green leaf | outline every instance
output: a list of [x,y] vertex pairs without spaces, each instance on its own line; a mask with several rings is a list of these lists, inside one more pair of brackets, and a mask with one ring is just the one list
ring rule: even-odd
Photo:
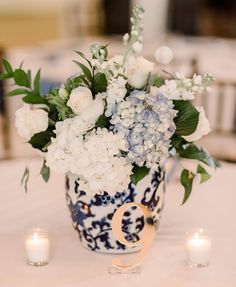
[[201,182],[199,183],[202,183],[206,181],[211,178],[211,175],[199,164],[197,168],[197,173],[201,175]]
[[215,167],[216,168],[222,167],[221,166],[220,160],[219,162],[217,159],[213,158],[214,163]]
[[6,59],[2,59],[3,64],[7,73],[12,76],[13,74],[13,70],[10,64]]
[[178,135],[186,136],[192,134],[196,129],[198,124],[199,118],[199,113],[196,109],[191,103],[192,102],[181,100],[175,100],[173,101],[175,109],[179,112],[178,113],[174,120],[176,125],[176,129],[175,133]]
[[29,169],[26,165],[26,167],[21,180],[21,185],[24,185],[24,189],[27,194],[28,188],[29,173]]
[[175,148],[177,150],[183,146],[184,144],[188,144],[188,142],[186,141],[181,137],[177,135],[173,135],[173,137],[171,139],[171,148]]
[[50,105],[50,110],[52,110],[54,108],[56,111],[56,115],[55,120],[65,120],[63,119],[70,117],[72,114],[73,116],[73,111],[67,106],[66,101],[67,103],[66,99],[62,99],[60,96],[59,98],[58,89],[53,89],[52,88],[46,96],[47,103]]
[[7,79],[12,78],[12,76],[6,73],[2,73],[1,75],[0,73],[0,80],[4,80]]
[[48,130],[47,131],[41,132],[36,134],[32,136],[29,142],[32,146],[34,148],[38,149],[42,151],[46,151],[43,149],[51,142],[51,138],[54,137],[55,137],[55,135],[52,131]]
[[74,78],[71,80],[73,85],[73,89],[74,89],[80,86],[87,86],[85,87],[89,86],[89,82],[88,81],[84,75],[79,75],[81,76],[78,76]]
[[20,64],[19,69],[22,69],[24,61],[23,59]]
[[156,77],[154,80],[153,85],[159,88],[160,87],[165,84],[165,80],[164,79],[160,77]]
[[195,159],[201,161],[209,166],[216,168],[221,166],[219,161],[216,160],[204,149],[203,148],[193,144],[188,144],[178,149],[178,153],[181,158],[191,159]]
[[16,84],[20,86],[30,87],[30,83],[29,82],[27,73],[21,69],[16,69],[13,76]]
[[50,169],[47,165],[46,167],[46,162],[45,159],[42,167],[40,173],[43,178],[45,182],[49,182],[48,181],[50,177]]
[[75,51],[75,53],[76,53],[80,56],[86,60],[87,60],[86,56],[80,51]]
[[131,176],[131,182],[136,185],[137,185],[137,183],[141,180],[149,173],[150,169],[149,170],[146,166],[140,167],[136,165],[135,164],[132,170],[133,174]]
[[92,74],[88,67],[87,67],[83,64],[77,61],[73,61],[78,65],[79,65],[88,81],[91,82],[92,82],[93,79]]
[[194,181],[195,175],[193,173],[188,170],[184,169],[181,174],[181,178],[180,179],[181,183],[185,190],[185,192],[183,200],[182,205],[187,201],[192,191],[193,179]]
[[27,73],[27,75],[29,83],[31,83],[31,70],[28,70]]
[[103,73],[97,73],[94,77],[94,90],[95,94],[105,92],[107,88],[107,82],[106,75]]
[[74,87],[72,88],[78,87],[83,84],[84,84],[84,77],[85,76],[81,75],[76,77],[70,80],[72,81]]
[[26,89],[19,89],[21,88],[13,90],[8,93],[7,92],[7,96],[15,96],[19,95],[26,94],[30,93],[30,91]]
[[82,52],[78,51],[75,51],[78,55],[82,57],[89,65],[92,69],[92,64],[91,63]]
[[24,99],[22,99],[25,103],[32,104],[47,104],[47,100],[46,102],[45,98],[42,97],[37,95],[31,94],[28,95],[22,98]]
[[40,95],[40,68],[37,72],[37,73],[34,80],[34,92],[36,95]]
[[107,128],[111,125],[110,124],[109,120],[104,114],[100,116],[97,120],[95,126],[98,127],[103,128]]

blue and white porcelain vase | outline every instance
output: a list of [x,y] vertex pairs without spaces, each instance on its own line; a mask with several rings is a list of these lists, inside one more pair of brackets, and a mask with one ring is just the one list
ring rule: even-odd
[[[163,169],[159,168],[157,171],[144,177],[136,186],[130,182],[128,189],[117,193],[113,196],[108,195],[105,191],[103,195],[97,195],[92,198],[86,195],[85,191],[80,190],[80,180],[76,175],[70,174],[67,176],[66,187],[66,193],[67,203],[70,210],[74,228],[78,233],[80,239],[84,247],[94,251],[106,253],[123,253],[135,251],[135,248],[131,250],[116,240],[113,235],[111,227],[111,223],[114,212],[122,205],[131,202],[138,202],[148,207],[153,217],[156,228],[158,227],[163,206],[165,191],[165,173]],[[136,206],[127,210],[124,215],[122,224],[123,224],[122,228],[125,238],[130,241],[138,241],[140,237],[140,233],[144,226],[144,219],[140,211]]]

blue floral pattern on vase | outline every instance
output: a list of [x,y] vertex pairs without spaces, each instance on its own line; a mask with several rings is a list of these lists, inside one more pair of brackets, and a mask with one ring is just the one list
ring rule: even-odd
[[[117,209],[124,204],[131,202],[138,202],[146,205],[152,214],[156,228],[158,227],[160,219],[161,212],[163,208],[163,204],[165,191],[165,173],[163,169],[159,168],[156,172],[148,175],[135,186],[134,184],[130,183],[127,190],[119,192],[112,196],[105,192],[103,194],[92,197],[87,196],[83,190],[80,190],[80,180],[76,175],[70,174],[67,176],[66,185],[66,198],[75,230],[76,230],[83,245],[93,251],[111,253],[120,253],[136,251],[138,248],[129,249],[115,239],[112,233],[111,225],[112,217]],[[132,207],[124,213],[124,216],[122,222],[122,230],[126,239],[133,242],[138,241],[140,237],[140,233],[144,226],[144,219],[140,210],[136,207]]]

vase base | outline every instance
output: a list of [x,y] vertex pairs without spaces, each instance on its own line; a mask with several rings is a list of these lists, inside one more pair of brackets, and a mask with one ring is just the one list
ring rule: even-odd
[[113,255],[116,254],[130,254],[135,253],[141,250],[141,248],[140,247],[136,247],[130,248],[124,250],[120,249],[98,249],[94,250],[87,246],[81,242],[83,247],[88,250],[92,252],[100,253],[102,254],[106,254],[110,255],[109,254]]

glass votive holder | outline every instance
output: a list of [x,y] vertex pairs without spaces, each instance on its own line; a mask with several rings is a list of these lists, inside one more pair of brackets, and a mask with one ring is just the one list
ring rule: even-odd
[[29,229],[25,234],[25,245],[27,261],[28,264],[34,266],[43,266],[47,264],[48,264],[49,260],[50,252],[50,243],[49,234],[46,230],[38,228],[33,228],[35,229]]
[[186,250],[187,256],[187,264],[191,267],[204,267],[208,266],[210,262],[211,246],[211,241],[205,230],[201,229],[197,229],[189,232],[187,234]]

